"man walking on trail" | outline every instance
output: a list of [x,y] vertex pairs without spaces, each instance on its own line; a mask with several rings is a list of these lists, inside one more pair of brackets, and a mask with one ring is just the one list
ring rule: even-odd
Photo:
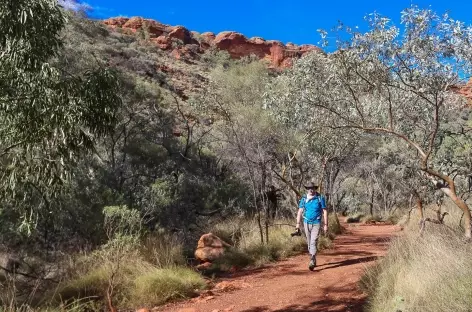
[[321,220],[322,216],[324,225],[323,229],[325,233],[327,233],[328,227],[328,214],[324,197],[316,191],[319,187],[310,182],[304,185],[308,193],[302,197],[299,203],[299,208],[297,216],[297,223],[296,228],[298,232],[301,224],[302,215],[304,220],[304,228],[307,240],[308,248],[310,255],[309,269],[313,271],[316,265],[317,242],[321,224]]

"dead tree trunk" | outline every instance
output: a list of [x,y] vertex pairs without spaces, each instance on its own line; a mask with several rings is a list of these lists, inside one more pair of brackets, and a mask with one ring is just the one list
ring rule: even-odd
[[369,205],[369,211],[372,218],[374,216],[373,211],[374,201],[375,191],[372,187],[371,198]]
[[[430,168],[423,166],[422,170],[427,173],[434,184],[436,188],[440,190],[452,200],[462,211],[464,215],[464,222],[465,220],[464,228],[465,236],[468,240],[472,238],[472,234],[471,213],[468,206],[463,199],[458,196],[456,192],[455,183],[453,179]],[[436,178],[441,179],[441,181],[436,180]]]
[[419,193],[415,190],[413,191],[416,198],[416,202],[418,213],[419,219],[420,217],[420,223],[421,225],[424,221],[424,215],[423,202],[421,197]]

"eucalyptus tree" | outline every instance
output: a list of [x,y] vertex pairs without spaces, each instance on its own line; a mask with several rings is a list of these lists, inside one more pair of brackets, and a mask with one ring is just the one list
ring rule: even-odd
[[[0,6],[0,188],[5,200],[31,200],[28,208],[47,208],[37,210],[48,210],[51,198],[70,177],[70,170],[76,161],[84,153],[93,151],[97,139],[107,135],[113,128],[116,120],[115,113],[121,103],[118,93],[118,81],[113,70],[106,68],[99,68],[72,75],[65,68],[54,66],[54,60],[61,51],[63,44],[60,34],[66,23],[67,15],[55,0],[1,0]],[[13,202],[9,207],[18,207]]]
[[210,75],[210,82],[205,94],[194,100],[201,110],[214,118],[213,128],[210,137],[210,148],[222,158],[240,178],[244,180],[251,189],[251,200],[259,226],[261,242],[268,242],[269,234],[270,211],[269,194],[275,190],[272,169],[273,164],[278,154],[278,147],[282,139],[282,133],[276,122],[263,108],[263,96],[266,85],[271,79],[265,64],[251,59],[247,59],[234,63],[230,66],[216,68]]
[[[463,211],[465,222],[465,236],[471,238],[471,215],[467,203],[461,198],[453,175],[440,170],[441,156],[439,151],[448,116],[460,114],[466,105],[465,99],[454,90],[462,83],[466,74],[472,70],[472,28],[445,15],[438,15],[432,11],[413,6],[401,12],[401,28],[395,26],[391,20],[376,13],[368,16],[369,31],[361,33],[341,25],[336,31],[346,31],[349,39],[337,39],[338,50],[331,54],[312,53],[295,64],[294,68],[281,78],[289,90],[283,100],[292,102],[290,109],[314,122],[320,122],[334,129],[356,129],[360,131],[391,136],[407,144],[408,148],[413,149],[418,168],[435,187],[443,192]],[[267,105],[276,106],[282,101],[279,97],[270,99]],[[321,31],[323,39],[327,41],[327,32]]]
[[273,170],[277,178],[291,189],[297,200],[302,196],[300,190],[305,180],[310,179],[316,182],[322,192],[326,194],[329,207],[336,209],[335,200],[338,196],[337,191],[341,191],[337,179],[347,163],[352,163],[355,155],[359,154],[359,143],[361,139],[360,132],[354,129],[337,129],[327,126],[322,114],[316,110],[308,109],[295,99],[292,76],[293,70],[289,70],[287,74],[283,74],[269,84],[265,91],[264,104],[268,112],[279,122],[284,125],[286,131],[285,136],[289,138],[281,151],[285,153],[285,157],[279,159],[278,166],[274,166]]

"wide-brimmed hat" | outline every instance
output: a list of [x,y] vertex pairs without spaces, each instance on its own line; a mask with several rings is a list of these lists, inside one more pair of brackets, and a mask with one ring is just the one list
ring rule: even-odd
[[309,183],[305,183],[304,186],[304,187],[308,189],[309,188],[317,189],[319,187],[312,182],[307,182]]

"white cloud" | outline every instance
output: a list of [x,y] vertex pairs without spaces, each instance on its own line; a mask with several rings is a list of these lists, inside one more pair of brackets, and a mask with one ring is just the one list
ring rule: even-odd
[[79,11],[88,11],[93,9],[90,5],[84,2],[80,2],[75,0],[58,0],[59,5],[60,5],[66,9],[68,10]]

